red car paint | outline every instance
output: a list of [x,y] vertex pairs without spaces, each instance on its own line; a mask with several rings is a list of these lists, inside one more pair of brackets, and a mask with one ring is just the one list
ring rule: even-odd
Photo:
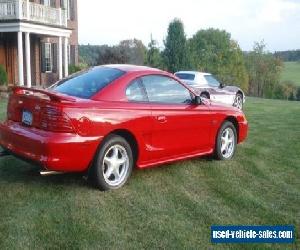
[[[47,91],[35,91],[31,94],[30,89],[20,88],[15,88],[9,99],[7,120],[0,124],[0,145],[17,156],[36,162],[48,170],[67,172],[81,172],[86,171],[92,162],[98,148],[105,137],[112,133],[126,133],[133,138],[137,145],[137,158],[136,167],[144,168],[160,164],[212,153],[215,147],[215,143],[218,130],[223,122],[228,119],[236,123],[238,134],[238,143],[244,141],[247,135],[248,125],[244,114],[236,108],[216,105],[207,100],[200,105],[192,104],[179,104],[173,105],[146,103],[137,103],[128,101],[126,95],[126,87],[136,78],[147,75],[163,75],[174,79],[187,88],[184,84],[173,75],[159,70],[139,66],[110,65],[127,73],[111,83],[91,98],[87,100]],[[33,126],[27,126],[21,123],[22,110],[28,110],[33,113]],[[54,116],[55,124],[50,123]]]

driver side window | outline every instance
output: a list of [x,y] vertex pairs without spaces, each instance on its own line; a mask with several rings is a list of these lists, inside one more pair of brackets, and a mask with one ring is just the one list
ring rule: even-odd
[[153,75],[149,76],[145,76],[141,78],[146,91],[148,96],[149,102],[157,103],[180,104],[190,104],[192,101],[191,94],[187,88],[186,88],[178,82],[171,78],[166,76]]

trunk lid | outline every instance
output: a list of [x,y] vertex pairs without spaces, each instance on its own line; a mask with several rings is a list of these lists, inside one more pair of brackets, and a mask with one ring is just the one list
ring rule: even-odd
[[8,120],[10,120],[21,123],[23,126],[32,127],[38,128],[43,130],[55,132],[74,132],[74,129],[72,125],[71,121],[68,116],[64,112],[64,107],[67,103],[71,103],[76,102],[76,98],[71,97],[56,93],[44,90],[24,88],[25,87],[15,87],[12,92],[10,96],[8,104],[7,113]]

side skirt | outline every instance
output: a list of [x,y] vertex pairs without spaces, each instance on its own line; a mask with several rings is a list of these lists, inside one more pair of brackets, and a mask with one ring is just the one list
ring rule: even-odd
[[200,156],[209,155],[213,153],[214,149],[209,149],[211,150],[199,152],[192,154],[187,154],[174,157],[175,158],[162,159],[154,161],[137,164],[137,168],[142,169],[160,165],[174,162],[179,161],[187,160],[188,159],[195,158]]

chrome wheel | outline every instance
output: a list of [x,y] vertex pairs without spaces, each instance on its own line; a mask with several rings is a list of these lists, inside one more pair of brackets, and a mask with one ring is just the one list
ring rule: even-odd
[[103,159],[102,166],[103,176],[106,183],[111,186],[117,186],[121,184],[124,180],[126,177],[129,167],[129,158],[126,149],[122,146],[118,144],[114,144],[116,145],[111,146],[106,152]]
[[238,94],[235,99],[234,105],[233,106],[238,108],[239,109],[243,110],[241,109],[243,109],[243,97],[239,94]]
[[227,127],[227,128],[223,130],[221,137],[221,152],[222,156],[226,159],[230,158],[233,154],[235,149],[235,135],[233,129],[229,127]]

